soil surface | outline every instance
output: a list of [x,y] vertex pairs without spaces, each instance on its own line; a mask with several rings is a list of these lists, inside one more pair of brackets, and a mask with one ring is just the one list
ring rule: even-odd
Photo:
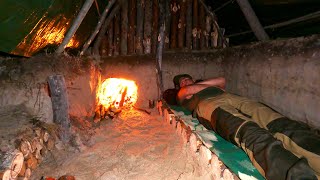
[[33,179],[38,179],[42,176],[59,177],[66,174],[75,176],[77,180],[110,179],[146,179],[150,180],[169,179],[210,179],[210,174],[208,170],[200,166],[196,157],[189,152],[189,147],[183,144],[182,140],[171,126],[165,123],[155,110],[149,115],[143,112],[135,110],[128,110],[120,113],[119,117],[102,121],[98,128],[96,128],[95,133],[87,143],[92,145],[89,147],[82,147],[81,152],[61,155],[55,154],[55,158],[50,158],[39,167],[33,174]]

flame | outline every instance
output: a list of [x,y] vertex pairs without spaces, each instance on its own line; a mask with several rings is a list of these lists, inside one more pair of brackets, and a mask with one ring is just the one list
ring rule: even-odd
[[134,81],[132,81],[120,78],[111,78],[107,79],[98,87],[97,92],[97,99],[98,105],[102,105],[104,108],[108,109],[112,107],[118,108],[121,107],[130,107],[134,105],[136,103],[137,99],[137,86]]

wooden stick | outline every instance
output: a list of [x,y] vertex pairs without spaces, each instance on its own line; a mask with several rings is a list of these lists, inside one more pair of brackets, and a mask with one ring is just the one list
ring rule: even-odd
[[86,0],[86,1],[82,7],[79,13],[73,23],[62,42],[59,46],[56,51],[57,54],[61,54],[64,50],[65,47],[69,42],[72,37],[75,33],[79,27],[83,20],[90,8],[93,3],[94,0]]
[[165,8],[166,15],[165,18],[165,34],[164,45],[164,49],[166,50],[170,48],[170,37],[171,31],[170,33],[171,27],[170,29],[171,25],[171,15],[170,4],[170,0],[164,0],[167,1],[164,8]]
[[144,38],[143,42],[144,48],[144,53],[146,54],[150,54],[151,52],[151,40],[152,22],[152,5],[153,1],[151,0],[145,0],[145,11],[144,28]]
[[15,179],[17,177],[21,170],[23,166],[24,161],[24,157],[22,153],[20,152],[21,153],[17,153],[13,159],[12,161],[10,171],[11,169],[11,178]]
[[247,21],[251,28],[258,40],[263,41],[265,41],[270,39],[268,35],[263,28],[259,20],[251,6],[248,0],[236,0],[240,7],[244,15],[247,20]]
[[152,44],[151,49],[152,53],[155,54],[157,49],[158,36],[159,26],[158,28],[159,18],[159,7],[158,0],[153,0],[153,8],[152,25],[152,41],[151,46]]
[[110,24],[111,21],[112,23],[113,18],[118,11],[119,11],[120,7],[120,5],[118,4],[116,5],[115,5],[109,15],[106,19],[100,30],[97,38],[93,47],[93,53],[97,55],[99,54],[98,50],[100,46],[102,39],[106,32],[109,24]]
[[179,14],[179,6],[177,2],[177,0],[171,0],[171,32],[170,36],[171,34],[170,41],[170,47],[171,49],[175,49],[177,46],[177,33]]
[[135,45],[136,53],[140,55],[143,54],[143,33],[144,9],[144,1],[146,0],[137,0],[137,14],[136,19],[137,17],[136,23],[137,21],[136,36],[136,43]]
[[103,24],[108,13],[115,2],[117,0],[112,0],[108,2],[108,4],[104,10],[95,28],[95,29],[89,38],[84,45],[80,54],[81,55],[83,55],[86,51],[100,30],[102,25]]
[[50,90],[53,112],[53,116],[54,122],[58,124],[60,128],[60,134],[59,132],[60,137],[63,142],[68,143],[70,139],[70,125],[69,114],[68,99],[64,77],[61,75],[53,75],[48,77],[48,82]]
[[193,22],[192,20],[193,24],[192,37],[192,49],[197,50],[199,47],[198,30],[199,30],[198,15],[198,0],[193,0],[193,13],[192,18],[193,16]]
[[181,8],[179,17],[178,30],[178,46],[179,48],[183,48],[184,46],[185,41],[186,23],[186,8],[187,8],[186,4],[186,0],[181,0],[179,1]]
[[191,50],[192,48],[192,5],[193,0],[186,0],[187,4],[186,22],[186,45],[187,49]]
[[127,55],[128,51],[128,2],[127,0],[123,2],[121,9],[121,49],[120,51],[121,55]]
[[118,56],[120,53],[120,15],[118,12],[116,15],[115,13],[114,22],[114,40],[113,38],[114,42],[113,42],[114,44],[114,56]]
[[203,1],[204,0],[199,0],[202,5],[205,9],[207,13],[211,16],[213,20],[213,24],[216,29],[217,29],[218,35],[222,37],[223,42],[227,48],[229,46],[222,34],[222,33],[218,24],[215,19],[216,19],[215,16],[215,14],[209,10],[209,9]]
[[200,27],[198,31],[198,32],[200,36],[200,49],[203,50],[205,49],[205,43],[206,45],[205,41],[206,29],[206,25],[205,23],[206,19],[204,7],[200,5],[199,8],[199,21]]
[[129,24],[128,41],[128,54],[134,54],[135,50],[134,46],[135,44],[135,37],[136,21],[136,0],[130,0],[129,3],[130,14],[129,19]]
[[159,24],[160,22],[159,28],[160,26],[159,35],[159,42],[157,47],[156,62],[157,78],[157,82],[159,90],[158,98],[161,99],[160,97],[161,97],[164,90],[162,76],[162,62],[163,50],[165,38],[166,14],[166,8],[164,8],[168,6],[168,0],[162,0],[159,2],[160,12],[160,19]]
[[206,27],[205,42],[206,46],[205,44],[206,48],[210,48],[210,40],[211,28],[212,20],[211,16],[207,15],[206,18],[206,25],[205,23]]
[[108,38],[108,48],[109,46],[108,52],[108,56],[112,56],[114,53],[115,48],[114,47],[114,40],[113,42],[114,36],[114,19],[112,19],[109,24],[108,26],[108,30],[107,34]]

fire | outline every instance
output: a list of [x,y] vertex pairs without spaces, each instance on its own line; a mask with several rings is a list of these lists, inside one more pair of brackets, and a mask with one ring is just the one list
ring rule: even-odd
[[115,108],[117,109],[123,107],[131,107],[136,103],[137,99],[137,86],[134,81],[132,81],[120,78],[110,78],[108,79],[107,79],[98,87],[97,92],[97,101],[99,106],[101,105],[107,110],[111,108]]

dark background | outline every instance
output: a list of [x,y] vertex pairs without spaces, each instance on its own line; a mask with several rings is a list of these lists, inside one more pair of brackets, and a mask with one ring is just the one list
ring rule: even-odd
[[[315,12],[320,11],[320,0],[251,0],[250,3],[260,21],[262,26],[266,26],[278,23],[303,16]],[[211,6],[217,16],[220,27],[226,29],[226,36],[246,31],[251,30],[239,6],[235,0],[232,1],[222,8],[219,8],[225,3],[230,1],[228,0],[206,0],[206,5]],[[274,29],[270,29],[266,30],[271,39],[294,37],[303,36],[314,34],[319,34],[320,30],[320,17],[319,17],[297,23],[291,24],[287,26]],[[257,40],[252,32],[247,34],[230,37],[230,44],[235,45],[248,43]]]

